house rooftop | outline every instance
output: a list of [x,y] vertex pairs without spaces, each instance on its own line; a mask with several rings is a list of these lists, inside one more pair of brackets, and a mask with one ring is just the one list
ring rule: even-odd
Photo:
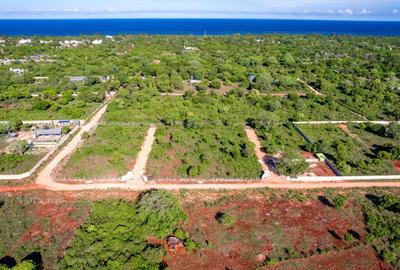
[[85,76],[71,76],[70,78],[69,76],[69,80],[72,82],[81,82],[86,80],[88,78]]
[[37,131],[37,135],[40,136],[60,136],[62,133],[62,129],[60,128],[54,128],[52,129],[40,129]]

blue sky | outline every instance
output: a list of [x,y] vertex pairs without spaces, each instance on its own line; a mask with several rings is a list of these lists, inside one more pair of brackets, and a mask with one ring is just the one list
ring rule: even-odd
[[400,0],[199,0],[195,1],[185,0],[151,0],[145,1],[137,0],[36,0],[0,0],[0,18],[122,18],[268,18],[323,19],[364,20],[400,20]]

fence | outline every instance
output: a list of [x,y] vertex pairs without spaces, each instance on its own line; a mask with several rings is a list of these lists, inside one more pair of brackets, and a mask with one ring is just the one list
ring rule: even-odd
[[299,128],[295,122],[292,122],[292,124],[297,132],[308,142],[306,143],[312,144],[312,142],[310,138]]
[[[296,130],[307,142],[307,143],[312,144],[312,142],[310,138],[300,129],[297,124],[306,123],[308,122],[292,122],[292,124]],[[326,158],[325,157],[325,162],[330,169],[337,175],[335,176],[342,176],[342,175],[339,170],[335,167],[333,163],[331,162]]]
[[77,126],[75,126],[70,133],[65,136],[57,143],[55,147],[50,150],[30,171],[24,173],[18,174],[16,174],[0,175],[0,180],[23,180],[21,179],[27,178],[33,175],[40,166],[45,162],[54,154],[56,150],[68,140],[72,134],[73,134],[80,128]]
[[127,183],[127,181],[120,178],[110,177],[93,178],[89,177],[73,178],[57,177],[52,178],[55,182],[69,184],[78,184],[101,183]]
[[153,182],[151,181],[158,182],[166,182],[168,183],[173,182],[180,183],[184,182],[191,183],[225,183],[223,182],[230,183],[236,182],[243,183],[260,182],[263,180],[260,178],[255,178],[257,179],[251,178],[247,178],[249,179],[243,178],[230,178],[232,179],[224,178],[207,178],[209,179],[203,178],[157,178],[149,177],[147,182]]
[[287,179],[288,181],[297,182],[295,181],[304,182],[325,182],[346,181],[366,181],[387,180],[400,180],[400,175],[377,175],[375,176],[323,176],[301,177],[288,177]]

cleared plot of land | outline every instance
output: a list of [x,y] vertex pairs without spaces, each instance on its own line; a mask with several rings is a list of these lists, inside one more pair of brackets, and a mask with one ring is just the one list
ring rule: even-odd
[[187,177],[222,178],[226,177],[233,178],[259,178],[261,175],[261,170],[253,151],[254,147],[247,139],[243,129],[230,127],[224,128],[216,126],[214,129],[210,127],[189,129],[185,128],[160,128],[156,134],[156,140],[148,164],[147,174],[155,178],[189,178]]
[[331,159],[343,175],[389,175],[400,174],[396,170],[393,164],[393,160],[382,158],[379,154],[380,151],[387,148],[385,144],[391,144],[398,147],[400,143],[395,140],[377,135],[367,131],[358,125],[345,126],[343,125],[322,124],[320,125],[300,125],[300,127],[314,143],[313,148],[314,151],[324,153],[330,159]]
[[6,150],[9,143],[6,135],[0,135],[0,174],[18,174],[23,173],[28,171],[46,154],[47,150],[45,149],[33,149],[29,150],[22,155],[9,153]]
[[18,174],[27,172],[33,168],[39,161],[39,160],[45,156],[46,152],[38,152],[29,151],[23,155],[15,154],[0,154],[0,174]]
[[141,127],[117,126],[104,126],[100,125],[96,130],[89,138],[85,139],[82,145],[71,157],[67,162],[62,170],[58,174],[59,177],[67,178],[76,177],[80,178],[89,177],[119,177],[126,174],[129,170],[133,168],[136,156],[139,151],[145,135],[147,128]]
[[[314,269],[394,269],[390,265],[384,264],[367,240],[367,231],[364,222],[364,214],[362,205],[368,205],[373,210],[373,203],[361,195],[345,195],[346,201],[340,209],[335,208],[333,202],[334,194],[326,194],[320,191],[306,195],[297,192],[277,193],[272,194],[267,191],[263,197],[253,193],[243,193],[229,194],[222,196],[216,193],[207,193],[199,194],[195,197],[191,196],[190,192],[184,195],[183,204],[190,220],[183,227],[188,236],[201,247],[195,252],[190,252],[178,249],[168,261],[169,267],[173,269]],[[390,213],[393,218],[398,215]]]

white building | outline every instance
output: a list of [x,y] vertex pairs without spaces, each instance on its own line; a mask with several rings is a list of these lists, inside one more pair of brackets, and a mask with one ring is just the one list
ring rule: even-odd
[[32,40],[30,39],[22,39],[18,41],[18,45],[27,45],[32,43]]
[[108,35],[107,34],[106,39],[108,39],[112,41],[114,41],[114,37],[110,35]]
[[52,40],[46,41],[48,40],[40,40],[40,44],[49,44],[53,42]]
[[75,40],[63,40],[65,41],[60,41],[59,44],[64,47],[77,47],[77,46],[82,44],[84,43],[83,41]]
[[103,40],[101,39],[95,39],[97,40],[93,40],[92,43],[94,45],[99,45],[103,43]]
[[184,46],[184,50],[189,51],[199,51],[200,49],[196,47]]
[[19,76],[24,74],[25,70],[21,68],[10,68],[9,71],[14,73],[15,74]]

